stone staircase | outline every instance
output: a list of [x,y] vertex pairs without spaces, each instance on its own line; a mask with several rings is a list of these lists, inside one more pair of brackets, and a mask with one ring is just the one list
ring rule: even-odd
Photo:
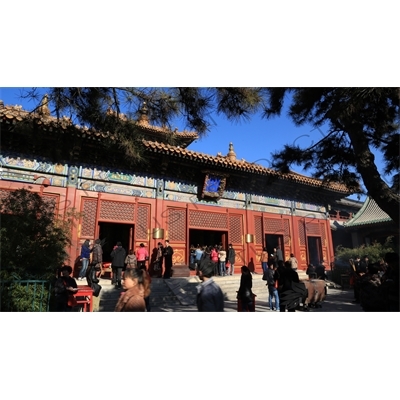
[[[152,311],[196,311],[196,305],[197,287],[201,282],[197,276],[181,277],[180,276],[165,280],[161,278],[152,278],[151,288],[150,303]],[[100,284],[102,288],[99,298],[95,299],[95,304],[94,309],[103,312],[113,312],[120,296],[121,290],[115,289],[109,279],[101,279]],[[233,276],[221,277],[217,276],[213,278],[220,287],[224,295],[227,311],[236,311],[236,293],[240,285],[240,273]],[[256,296],[256,311],[264,311],[268,304],[268,290],[265,281],[262,280],[262,274],[252,274],[253,282],[253,292]],[[298,271],[300,280],[306,280],[308,278],[304,271]],[[79,284],[86,284],[86,281],[80,281]]]
[[[201,282],[197,276],[192,276],[188,278],[176,278],[165,281],[169,288],[174,293],[181,305],[187,306],[191,306],[196,304],[197,287]],[[240,274],[232,276],[223,277],[215,276],[214,281],[219,285],[224,295],[225,300],[229,302],[236,302],[236,297],[240,284]],[[261,299],[265,301],[268,297],[268,290],[266,286],[266,282],[262,280],[262,275],[258,274],[253,274],[253,293],[256,294],[256,302]]]
[[[156,309],[170,308],[180,304],[177,298],[165,283],[165,280],[158,278],[153,278],[151,284],[150,307]],[[98,311],[103,312],[113,312],[118,301],[121,291],[120,289],[115,289],[114,285],[112,285],[110,280],[105,279],[101,279],[100,284],[102,287],[99,298],[94,300],[98,302]]]

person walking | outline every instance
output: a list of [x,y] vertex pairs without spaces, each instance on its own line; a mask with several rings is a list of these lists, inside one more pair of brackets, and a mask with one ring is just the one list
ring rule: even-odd
[[224,312],[224,297],[221,288],[217,285],[213,279],[214,265],[210,260],[202,262],[199,271],[199,277],[202,282],[201,284],[197,286],[197,296],[196,301],[197,307],[199,312]]
[[221,247],[218,253],[219,261],[220,274],[221,276],[225,276],[226,274],[226,265],[225,267],[226,261],[226,256],[227,254],[224,248],[225,247]]
[[116,288],[122,288],[121,282],[122,272],[124,265],[126,256],[126,252],[124,248],[122,247],[122,243],[117,241],[116,245],[110,255],[112,260],[111,266],[112,270],[112,284],[116,285]]
[[149,254],[147,249],[145,247],[144,243],[140,243],[140,245],[136,252],[137,264],[138,268],[141,269],[146,269],[146,262],[149,258]]
[[325,261],[323,260],[321,260],[320,264],[316,267],[316,271],[317,279],[324,280],[326,280],[325,265]]
[[241,276],[239,289],[237,293],[237,298],[241,303],[241,311],[246,312],[255,311],[252,288],[252,276],[250,271],[247,266],[242,266],[241,269],[242,274]]
[[137,268],[137,259],[134,253],[133,249],[130,249],[127,256],[125,260],[126,268]]
[[168,280],[171,276],[172,270],[172,262],[173,264],[172,257],[174,252],[172,246],[171,248],[169,240],[165,240],[164,254],[163,254],[165,261],[165,269],[163,278]]
[[198,243],[195,252],[195,258],[196,270],[197,272],[200,265],[200,262],[202,258],[203,252],[204,251]]
[[[91,286],[89,282],[91,274],[91,269],[92,271],[93,267],[96,272],[96,275],[101,276],[102,274],[103,251],[102,248],[101,241],[100,239],[96,239],[92,251],[92,261],[89,267],[86,272],[86,278],[88,282],[89,286]],[[88,279],[89,276],[89,281]]]
[[315,266],[311,263],[310,263],[307,268],[306,273],[308,276],[309,280],[316,279],[317,275]]
[[78,280],[82,280],[86,277],[86,273],[89,263],[91,250],[90,247],[90,242],[87,238],[82,245],[81,250],[80,259],[82,263],[82,266],[79,275]]
[[280,310],[280,306],[278,290],[278,282],[279,274],[273,263],[270,263],[267,272],[267,285],[269,293],[269,307],[272,312],[274,309],[272,301],[274,297],[275,300],[275,310],[279,312]]
[[293,253],[291,253],[290,256],[289,260],[291,264],[291,268],[295,271],[297,271],[298,267],[298,261],[296,257],[295,257]]
[[210,255],[212,261],[214,265],[214,276],[218,275],[218,255],[217,246],[213,246],[215,247],[212,247]]
[[267,273],[268,269],[268,259],[269,257],[267,247],[264,247],[262,252],[261,255],[260,262],[261,260],[262,269],[264,274]]
[[154,267],[153,267],[155,274],[156,272],[157,277],[162,277],[163,271],[163,252],[164,248],[161,242],[158,242],[156,252],[156,257],[154,263]]
[[196,266],[195,268],[196,249],[194,245],[195,244],[191,244],[190,246],[189,253],[189,269],[191,270],[195,270]]
[[[289,311],[294,312],[305,301],[307,294],[307,290],[304,283],[300,282],[299,278],[298,273],[291,268],[291,263],[287,260],[281,270],[278,266],[279,279],[278,277],[279,286],[278,290],[280,305],[280,311]],[[279,263],[282,264],[281,260]]]
[[235,260],[236,254],[232,244],[229,244],[229,246],[227,256],[228,262],[229,260],[230,268],[229,275],[234,275],[234,270]]

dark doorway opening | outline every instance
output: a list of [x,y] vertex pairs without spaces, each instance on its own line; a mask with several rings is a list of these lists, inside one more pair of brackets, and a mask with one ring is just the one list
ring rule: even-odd
[[278,245],[282,251],[283,256],[285,254],[284,249],[283,242],[284,244],[283,235],[270,234],[266,234],[265,236],[265,240],[267,249],[269,255],[273,254],[274,250]]
[[195,246],[199,245],[202,246],[209,246],[220,245],[222,242],[222,245],[226,250],[228,246],[228,237],[227,232],[223,231],[200,230],[198,229],[189,229],[189,246],[193,244]]
[[308,259],[309,263],[311,263],[315,266],[319,265],[322,260],[322,251],[321,238],[319,237],[307,237],[308,253]]
[[133,247],[133,237],[134,225],[126,224],[99,222],[99,239],[104,243],[102,248],[103,250],[103,262],[111,262],[111,258],[110,255],[116,242],[120,241],[122,244],[122,246],[128,254],[129,249]]

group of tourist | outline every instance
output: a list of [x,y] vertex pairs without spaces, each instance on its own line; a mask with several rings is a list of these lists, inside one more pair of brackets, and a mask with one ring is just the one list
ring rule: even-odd
[[399,283],[400,279],[399,268],[399,254],[392,252],[386,254],[384,258],[378,262],[370,263],[368,256],[364,256],[362,259],[358,256],[354,259],[349,260],[351,267],[350,273],[352,286],[354,291],[354,302],[360,303],[364,311],[399,311]]
[[326,261],[322,260],[319,264],[315,266],[314,264],[310,263],[307,268],[306,273],[308,276],[309,280],[315,279],[326,280],[327,276],[326,275],[326,269],[325,262]]
[[[364,311],[399,311],[399,254],[389,252],[380,263],[370,263],[367,256],[350,260],[351,270],[351,280],[354,290],[354,301],[359,303]],[[135,253],[131,248],[127,255],[120,242],[117,242],[111,253],[112,281],[118,288],[124,288],[114,311],[150,311],[150,287],[151,279],[145,264],[149,259],[149,253],[142,242]],[[201,282],[197,289],[197,311],[224,311],[224,297],[221,289],[214,280],[214,276],[234,275],[235,252],[231,243],[226,251],[222,245],[190,247],[190,264],[196,270]],[[297,271],[298,263],[293,253],[285,263],[278,245],[270,255],[264,248],[261,258],[264,279],[268,288],[269,296],[269,309],[273,311],[295,311],[302,296],[299,277]],[[61,270],[61,275],[55,286],[57,311],[68,311],[72,309],[69,300],[78,288],[75,281],[71,276],[72,268],[65,265]],[[101,241],[97,238],[91,250],[89,241],[84,241],[81,252],[82,266],[79,278],[91,271],[102,270],[102,250]],[[244,265],[241,269],[240,285],[237,294],[240,311],[255,311],[254,296],[252,289],[252,275],[250,269]],[[162,271],[165,259],[164,278],[169,278],[171,274],[173,250],[167,239],[164,245],[159,241],[155,254],[154,265]],[[326,279],[325,264],[323,260],[316,266],[309,264],[306,273],[310,279]],[[296,291],[297,285],[300,291]]]
[[[295,311],[299,302],[299,298],[305,293],[296,293],[295,285],[300,282],[299,277],[290,260],[284,262],[280,260],[276,263],[272,261],[268,263],[268,268],[262,278],[267,281],[269,296],[269,308],[273,311]],[[200,263],[199,276],[202,282],[198,287],[197,302],[198,311],[223,311],[223,295],[221,290],[213,279],[214,271],[214,266],[211,260]],[[252,275],[248,266],[242,266],[240,284],[237,294],[238,306],[238,311],[251,312],[255,312],[255,304],[254,300],[255,296],[252,290]],[[283,301],[279,300],[282,296]]]
[[211,246],[202,246],[198,244],[195,248],[194,244],[190,246],[189,263],[189,269],[196,270],[198,275],[202,264],[208,263],[210,261],[213,268],[213,276],[229,276],[234,275],[234,269],[236,258],[236,254],[232,244],[229,244],[227,251],[222,244]]

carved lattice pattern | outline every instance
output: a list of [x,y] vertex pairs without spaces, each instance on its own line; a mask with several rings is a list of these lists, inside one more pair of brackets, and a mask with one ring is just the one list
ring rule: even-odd
[[317,236],[321,236],[319,224],[315,223],[306,223],[307,236],[308,235]]
[[84,199],[82,209],[83,216],[82,221],[81,232],[80,236],[83,237],[94,238],[95,232],[96,215],[97,209],[97,200],[92,200]]
[[262,222],[262,217],[260,216],[256,216],[254,217],[255,233],[255,243],[258,244],[262,245],[263,241]]
[[298,225],[299,231],[299,237],[300,245],[301,245],[305,246],[306,244],[305,234],[305,230],[304,226],[303,221],[299,221]]
[[134,222],[134,203],[128,203],[113,201],[108,201],[102,200],[100,204],[100,220],[121,221],[125,221]]
[[239,215],[230,215],[229,218],[229,241],[232,243],[242,243],[242,217]]
[[150,211],[149,206],[145,205],[138,205],[137,215],[137,219],[135,227],[136,235],[136,239],[141,240],[139,239],[148,240],[149,223],[149,219]]
[[0,189],[0,200],[4,199],[10,191],[11,190],[6,190]]
[[264,220],[265,232],[272,233],[270,234],[282,233],[284,232],[284,228],[282,219],[276,219],[268,218],[264,218]]
[[325,230],[325,224],[321,223],[320,225],[320,229],[322,240],[322,245],[326,247],[327,245],[327,240]]
[[284,242],[285,246],[291,246],[290,239],[290,229],[289,220],[285,219],[284,221],[283,219],[284,229]]
[[168,239],[171,241],[179,241],[186,242],[186,209],[179,209],[169,208],[168,211]]
[[191,210],[189,214],[189,223],[190,227],[195,227],[216,229],[220,229],[227,230],[228,226],[227,216],[226,214],[205,212],[203,211]]

